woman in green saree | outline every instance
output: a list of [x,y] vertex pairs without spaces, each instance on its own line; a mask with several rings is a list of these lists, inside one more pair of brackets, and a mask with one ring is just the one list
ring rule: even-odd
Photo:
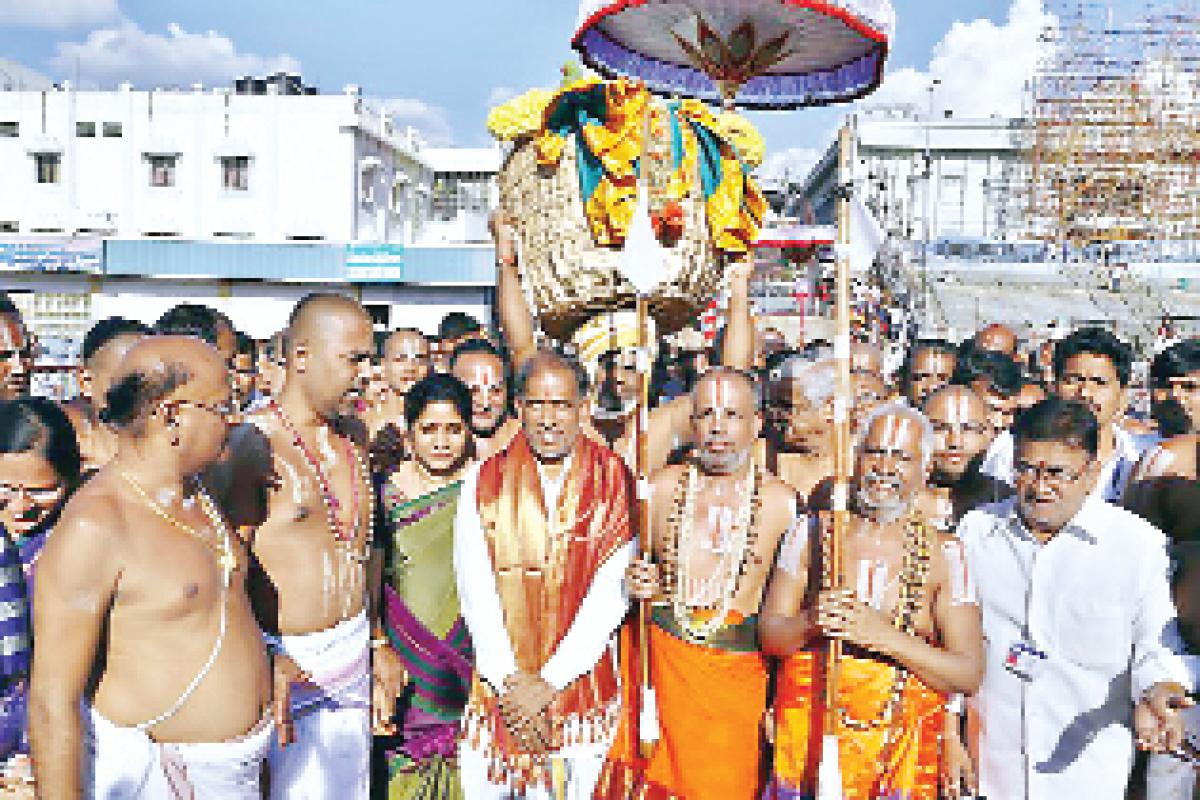
[[408,393],[404,402],[411,459],[400,464],[381,487],[381,502],[385,518],[383,616],[390,647],[399,655],[409,676],[407,686],[396,704],[394,747],[388,750],[388,800],[455,800],[462,797],[455,757],[459,723],[471,686],[472,656],[470,641],[459,608],[452,559],[453,529],[461,482],[472,449],[469,428],[471,401],[467,388],[454,377],[438,373],[419,381]]

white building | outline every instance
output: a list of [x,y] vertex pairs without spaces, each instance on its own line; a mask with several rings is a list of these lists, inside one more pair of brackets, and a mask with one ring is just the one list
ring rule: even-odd
[[[394,128],[391,119],[349,86],[341,94],[321,95],[299,84],[299,75],[239,80],[238,87],[142,90],[125,85],[110,91],[80,91],[68,86],[23,91],[15,80],[0,81],[0,136],[0,285],[29,313],[31,326],[45,339],[79,339],[93,320],[114,314],[150,321],[177,302],[201,302],[223,310],[244,331],[260,339],[281,328],[296,299],[316,289],[348,292],[362,299],[381,330],[405,325],[432,333],[445,312],[460,309],[488,322],[494,285],[493,254],[486,230],[499,156],[472,150],[432,151],[443,172],[440,180],[416,130]],[[435,213],[435,179],[469,197],[440,216]],[[477,198],[466,190],[480,182],[486,190]]]
[[[961,119],[950,116],[935,118],[919,115],[912,106],[878,106],[847,117],[851,130],[851,179],[855,193],[864,200],[893,241],[942,243],[941,247],[977,242],[1012,242],[1022,235],[1021,187],[1028,178],[1030,164],[1026,154],[1026,125],[1022,120],[1005,118]],[[837,190],[838,142],[834,140],[804,181],[789,188],[785,203],[786,214],[826,224],[834,223]]]

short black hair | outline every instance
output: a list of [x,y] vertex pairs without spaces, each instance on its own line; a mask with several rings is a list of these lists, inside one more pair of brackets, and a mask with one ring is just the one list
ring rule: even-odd
[[216,348],[221,329],[233,331],[234,327],[228,317],[213,308],[199,304],[183,303],[173,307],[160,316],[153,326],[154,332],[161,335],[181,335],[197,337]]
[[1017,415],[1011,431],[1017,445],[1024,441],[1043,442],[1059,442],[1083,449],[1094,459],[1098,451],[1099,426],[1095,416],[1086,404],[1075,400],[1068,400],[1052,395]]
[[49,463],[62,483],[70,489],[78,484],[80,477],[80,451],[75,430],[65,413],[56,403],[41,397],[23,396],[0,404],[0,454],[37,453]]
[[1022,370],[1011,357],[994,351],[982,350],[972,345],[964,347],[960,346],[951,383],[955,385],[970,387],[977,381],[982,380],[986,381],[990,389],[1005,398],[1011,397],[1019,393],[1025,382]]
[[898,379],[906,390],[911,381],[912,368],[919,353],[927,350],[950,356],[955,359],[956,368],[960,350],[948,340],[939,338],[920,338],[913,342],[906,351],[904,360],[898,372]]
[[22,316],[20,310],[7,294],[0,292],[0,315],[13,315],[18,317]]
[[409,428],[412,428],[428,406],[435,403],[451,403],[465,423],[469,425],[472,415],[472,403],[469,390],[463,382],[449,374],[434,373],[424,378],[413,385],[404,398],[404,415]]
[[1082,353],[1107,358],[1113,366],[1122,387],[1128,386],[1131,374],[1133,355],[1130,347],[1109,330],[1100,327],[1090,326],[1077,329],[1057,343],[1054,350],[1053,366],[1056,379],[1061,380],[1067,363],[1072,358]]
[[459,311],[453,311],[445,314],[439,324],[438,331],[438,338],[445,340],[453,341],[468,335],[482,332],[482,327],[478,320],[469,314]]
[[587,396],[590,386],[590,381],[587,372],[577,359],[564,353],[552,350],[542,349],[527,360],[520,368],[513,383],[513,393],[515,397],[521,398],[525,396],[528,386],[528,382],[537,368],[548,362],[561,369],[574,374],[578,396],[581,400]]
[[1188,339],[1172,345],[1161,352],[1153,359],[1150,370],[1151,381],[1155,385],[1161,385],[1171,378],[1180,378],[1193,373],[1200,372],[1200,339]]
[[84,337],[81,348],[81,357],[84,362],[90,361],[98,351],[115,339],[127,335],[149,336],[154,332],[150,327],[141,322],[122,317],[116,316],[103,319],[95,323]]
[[504,364],[506,381],[509,377],[510,365],[509,359],[504,351],[487,339],[470,339],[457,345],[451,353],[449,366],[452,371],[459,359],[470,354],[486,354],[496,357]]
[[247,334],[235,329],[236,353],[240,355],[249,355],[253,361],[257,356],[257,344],[254,339]]

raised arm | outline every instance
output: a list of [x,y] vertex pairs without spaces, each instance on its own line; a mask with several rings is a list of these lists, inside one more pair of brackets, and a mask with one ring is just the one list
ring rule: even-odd
[[535,322],[521,287],[517,263],[517,253],[515,235],[511,222],[498,211],[488,223],[494,237],[497,272],[497,288],[500,323],[505,342],[511,354],[514,369],[518,370],[536,351]]
[[753,269],[753,254],[748,252],[745,258],[731,265],[727,270],[730,293],[728,321],[721,353],[722,364],[737,369],[750,370],[754,365],[756,335],[751,314],[751,306],[749,296],[749,284]]
[[102,627],[114,596],[119,576],[119,560],[114,512],[103,500],[83,499],[69,504],[39,558],[34,603],[34,649],[28,718],[38,797],[61,798],[82,797],[80,772],[82,731],[79,707],[95,662]]

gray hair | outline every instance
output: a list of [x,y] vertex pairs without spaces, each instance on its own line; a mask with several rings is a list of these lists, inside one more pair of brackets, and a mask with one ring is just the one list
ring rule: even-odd
[[874,408],[861,424],[857,432],[855,442],[857,451],[861,451],[862,446],[874,423],[878,419],[888,416],[906,417],[921,428],[921,438],[920,442],[923,466],[928,466],[936,447],[935,433],[932,425],[924,414],[920,411],[907,405],[896,403],[888,403]]
[[800,354],[791,355],[775,368],[770,371],[769,379],[772,386],[781,381],[788,380],[797,382],[810,405],[814,408],[820,408],[834,396],[837,384],[837,365],[824,354],[818,353],[811,356]]

